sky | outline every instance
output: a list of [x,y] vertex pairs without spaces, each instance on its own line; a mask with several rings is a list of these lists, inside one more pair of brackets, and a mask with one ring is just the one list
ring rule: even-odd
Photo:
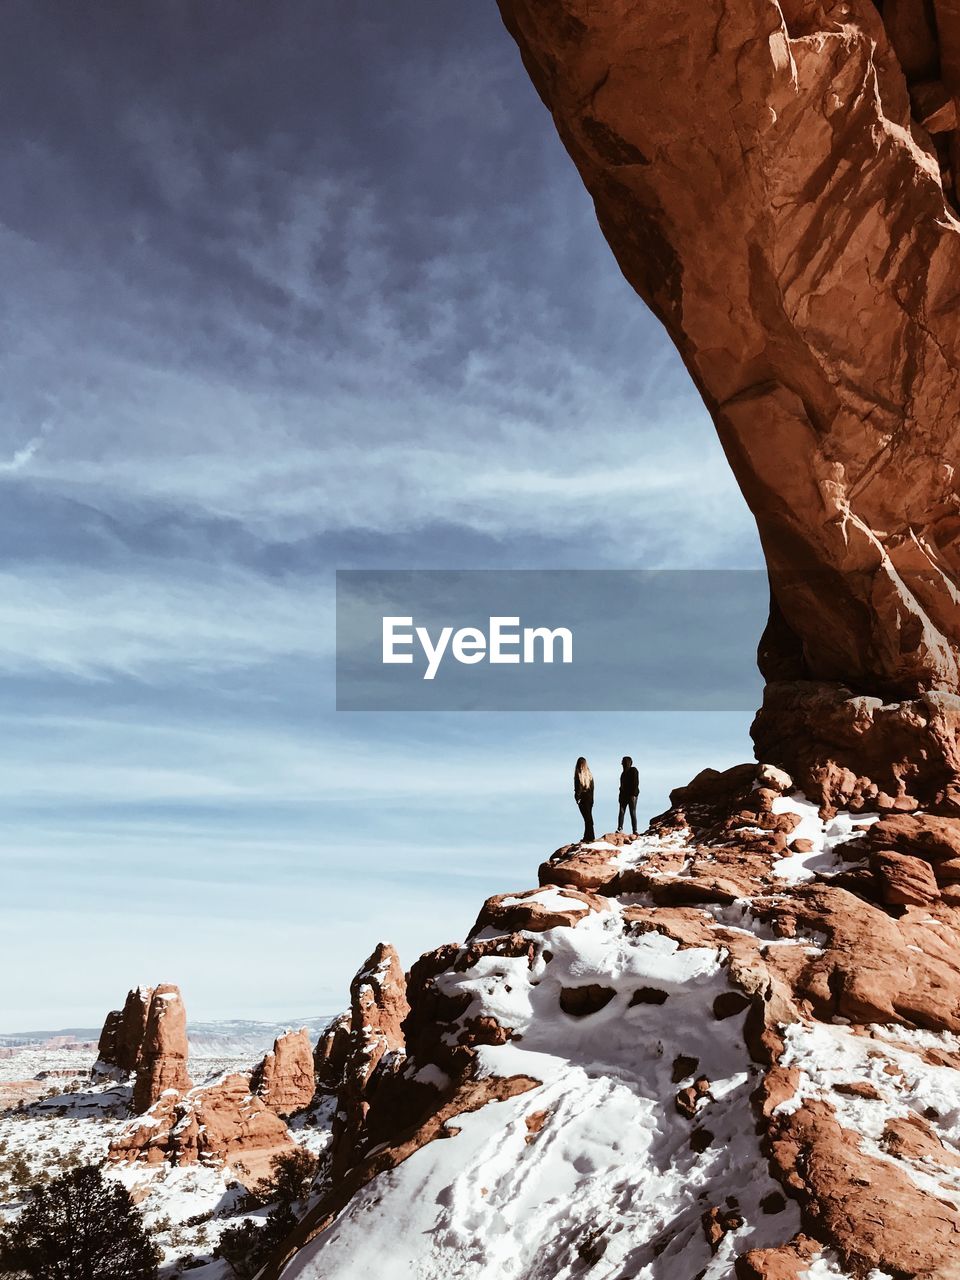
[[337,713],[334,701],[334,570],[362,568],[760,568],[756,532],[696,392],[659,325],[621,278],[588,201],[494,7],[427,0],[280,0],[266,7],[225,0],[169,0],[161,5],[6,0],[0,46],[0,326],[0,1031],[98,1024],[135,983],[179,982],[191,1017],[301,1018],[344,1008],[351,976],[381,937],[396,943],[407,966],[425,949],[464,937],[487,894],[534,886],[538,862],[580,833],[570,785],[574,759],[584,753],[597,773],[599,829],[614,826],[619,758],[627,751],[641,768],[641,812],[651,816],[697,771],[750,758],[749,713]]

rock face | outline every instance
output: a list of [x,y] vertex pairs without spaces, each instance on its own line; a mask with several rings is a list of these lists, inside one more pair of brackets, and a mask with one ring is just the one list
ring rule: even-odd
[[338,1108],[333,1131],[333,1169],[338,1174],[354,1162],[365,1138],[372,1093],[371,1082],[376,1072],[382,1075],[399,1069],[405,1052],[403,1023],[410,1011],[407,999],[405,977],[396,952],[388,943],[381,942],[352,980],[349,1040],[346,1044],[338,1088]]
[[759,757],[786,765],[804,791],[827,807],[910,810],[921,804],[937,812],[960,815],[960,697],[945,692],[926,692],[916,699],[890,704],[877,697],[855,694],[849,687],[822,682],[769,682],[751,730]]
[[139,987],[129,991],[122,1010],[114,1010],[107,1014],[98,1044],[98,1061],[106,1066],[127,1074],[135,1072],[140,1064],[151,1000],[154,993],[153,988]]
[[192,1086],[187,1067],[189,1053],[185,1010],[178,986],[162,984],[155,988],[139,987],[129,992],[122,1010],[111,1011],[106,1017],[98,1045],[98,1066],[128,1075],[135,1074],[133,1105],[136,1113],[145,1113],[166,1091],[178,1096]]
[[627,279],[663,321],[704,398],[759,529],[771,577],[772,611],[759,656],[766,678],[841,681],[858,691],[904,698],[924,689],[957,690],[960,623],[956,587],[960,574],[960,507],[953,470],[960,443],[960,325],[954,283],[960,270],[960,226],[955,217],[960,154],[955,134],[960,12],[945,1],[901,0],[876,7],[871,1],[736,0],[717,14],[693,0],[672,5],[669,22],[653,0],[627,5],[615,0],[499,0],[503,17],[597,207],[600,225]]
[[665,325],[713,417],[723,448],[756,519],[771,583],[771,612],[758,657],[769,688],[753,730],[759,758],[783,766],[829,807],[870,791],[959,811],[960,498],[955,470],[960,444],[960,318],[953,285],[960,269],[960,133],[960,9],[944,0],[733,0],[718,15],[692,0],[664,8],[650,0],[498,0],[502,15],[597,209],[600,225],[627,279]]
[[254,1070],[251,1083],[253,1092],[259,1096],[270,1109],[280,1116],[288,1116],[308,1106],[313,1098],[315,1091],[314,1051],[306,1027],[297,1031],[289,1031],[275,1040],[272,1052],[268,1053]]
[[187,1070],[189,1051],[186,1027],[186,1015],[179,988],[171,984],[162,984],[152,992],[141,1049],[137,1065],[133,1097],[134,1109],[139,1113],[146,1112],[164,1093],[171,1092],[178,1095],[191,1088],[192,1083]]
[[314,1053],[314,1070],[317,1089],[330,1093],[336,1092],[343,1081],[350,1044],[351,1014],[345,1011],[332,1021],[319,1038]]

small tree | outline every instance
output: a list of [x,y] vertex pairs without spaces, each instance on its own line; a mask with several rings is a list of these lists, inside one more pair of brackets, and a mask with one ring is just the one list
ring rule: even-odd
[[270,1211],[262,1225],[257,1225],[252,1219],[224,1231],[214,1251],[214,1256],[228,1262],[238,1280],[252,1280],[273,1253],[296,1225],[297,1219],[289,1205],[278,1205]]
[[250,1220],[223,1232],[213,1255],[228,1262],[238,1280],[251,1280],[275,1250],[293,1229],[297,1222],[296,1206],[307,1196],[319,1166],[318,1158],[300,1148],[294,1151],[274,1157],[271,1163],[272,1176],[258,1182],[255,1196],[263,1203],[275,1200],[275,1204],[261,1226]]
[[306,1197],[317,1173],[319,1165],[318,1158],[302,1147],[276,1156],[271,1160],[271,1178],[262,1179],[257,1185],[256,1192],[263,1202],[277,1201],[282,1205],[292,1205]]
[[17,1272],[36,1280],[155,1280],[161,1253],[146,1236],[141,1216],[122,1185],[105,1180],[99,1169],[89,1165],[68,1171],[45,1186],[35,1185],[31,1202],[13,1224],[0,1233],[0,1271]]

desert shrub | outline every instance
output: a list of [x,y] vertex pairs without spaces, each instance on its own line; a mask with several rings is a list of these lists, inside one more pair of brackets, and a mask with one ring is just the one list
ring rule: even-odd
[[318,1170],[319,1160],[308,1151],[298,1148],[291,1152],[275,1156],[271,1162],[271,1176],[258,1182],[256,1192],[262,1203],[277,1202],[281,1204],[293,1205],[307,1195]]
[[301,1148],[275,1157],[271,1162],[271,1176],[257,1184],[253,1200],[260,1203],[277,1202],[262,1224],[250,1219],[223,1232],[213,1255],[228,1262],[238,1280],[249,1280],[254,1276],[297,1223],[296,1207],[308,1194],[320,1164],[317,1158]]
[[155,1280],[161,1254],[146,1236],[141,1216],[124,1187],[104,1179],[101,1171],[87,1165],[64,1174],[44,1186],[34,1185],[32,1200],[14,1223],[0,1232],[0,1271],[19,1273],[37,1280]]
[[262,1225],[250,1219],[239,1225],[224,1231],[214,1252],[214,1257],[222,1259],[228,1263],[238,1280],[252,1280],[273,1252],[282,1242],[296,1224],[297,1218],[290,1206],[281,1204],[276,1206],[267,1216]]

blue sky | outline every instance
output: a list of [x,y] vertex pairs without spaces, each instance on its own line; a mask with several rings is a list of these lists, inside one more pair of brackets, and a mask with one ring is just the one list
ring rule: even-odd
[[97,1022],[135,982],[179,981],[192,1016],[299,1017],[342,1008],[349,977],[381,936],[396,942],[407,965],[425,948],[463,936],[486,894],[535,884],[537,862],[578,833],[569,780],[576,755],[591,757],[612,825],[618,760],[626,750],[639,762],[647,815],[701,767],[748,758],[747,715],[336,714],[333,684],[333,575],[335,568],[760,567],[754,528],[696,394],[662,330],[625,284],[493,5],[285,0],[269,8],[208,0],[149,6],[11,0],[5,7],[0,125],[3,376],[0,386],[0,788],[3,861],[0,950],[0,1030]]

